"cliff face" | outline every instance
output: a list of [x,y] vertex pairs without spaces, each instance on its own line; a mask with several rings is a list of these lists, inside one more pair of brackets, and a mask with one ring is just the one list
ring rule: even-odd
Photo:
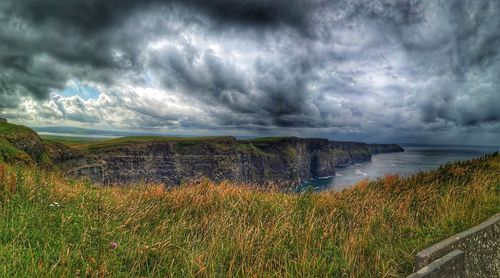
[[155,181],[175,185],[187,180],[203,176],[217,181],[226,180],[260,184],[271,181],[279,181],[293,184],[316,177],[330,176],[335,174],[335,167],[371,160],[372,153],[402,151],[398,145],[368,145],[364,143],[330,141],[326,139],[305,139],[292,137],[284,138],[262,138],[251,140],[237,140],[231,137],[187,138],[141,137],[120,138],[76,148],[53,141],[42,141],[38,135],[29,128],[4,123],[0,123],[0,161],[16,163],[32,164],[59,168],[69,176],[77,178],[89,178],[93,181],[105,184],[123,184],[141,181]]
[[324,139],[278,138],[238,141],[231,137],[198,140],[147,141],[137,142],[132,141],[92,147],[83,153],[74,153],[65,157],[53,155],[68,153],[61,149],[65,146],[59,146],[59,150],[51,149],[50,153],[61,167],[69,174],[76,177],[90,177],[92,180],[106,184],[113,183],[128,183],[138,181],[156,181],[174,185],[186,180],[198,177],[205,176],[217,181],[225,179],[247,183],[263,183],[267,181],[279,181],[297,183],[315,177],[334,175],[336,166],[344,166],[356,162],[367,161],[371,160],[371,153],[367,145],[363,143],[343,142],[335,142]]

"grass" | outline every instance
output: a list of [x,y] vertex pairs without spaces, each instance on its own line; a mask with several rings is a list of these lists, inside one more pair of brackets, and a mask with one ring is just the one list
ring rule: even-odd
[[80,148],[82,148],[91,144],[92,144],[104,141],[109,139],[104,138],[86,137],[77,137],[67,136],[45,135],[40,135],[40,136],[44,141],[46,143],[50,143],[54,142],[57,143],[61,143],[71,147]]
[[28,164],[32,163],[32,159],[24,152],[16,148],[9,143],[9,142],[2,138],[0,138],[0,162],[4,162],[11,163],[19,162],[23,163]]
[[0,123],[0,134],[9,134],[13,136],[24,135],[25,133],[29,133],[34,132],[29,128],[21,125],[17,125],[9,123]]
[[[220,149],[226,149],[229,147],[220,141],[235,140],[234,137],[228,136],[212,136],[190,137],[153,136],[132,136],[109,139],[96,138],[78,137],[71,137],[47,135],[43,135],[44,142],[48,144],[55,142],[56,143],[61,143],[76,149],[95,151],[105,148],[112,148],[117,146],[121,146],[133,144],[148,144],[152,142],[172,142],[177,144],[177,148],[189,147],[194,144],[201,143],[209,143]],[[233,145],[237,150],[248,151],[258,155],[270,155],[257,148],[254,144],[264,144],[278,142],[287,138],[288,137],[263,137],[247,140],[236,140],[237,144]],[[295,157],[293,153],[289,150],[286,151],[291,157]]]
[[27,145],[26,140],[30,140],[37,135],[31,129],[21,125],[17,125],[9,123],[0,123],[0,162],[14,163],[33,164],[34,162],[31,156],[24,151],[13,145],[16,144]]
[[153,142],[168,142],[185,143],[210,142],[224,140],[233,140],[233,137],[229,136],[184,137],[162,136],[131,136],[109,139],[105,138],[85,137],[59,136],[51,135],[39,135],[46,143],[60,143],[74,148],[81,149],[97,150],[97,149],[110,147],[121,146],[131,144],[139,144],[143,143],[145,144]]
[[[159,136],[129,136],[110,139],[103,138],[87,137],[61,136],[53,135],[40,135],[41,138],[48,142],[53,142],[65,144],[72,147],[83,148],[87,147],[90,148],[108,147],[133,143],[165,142],[200,142],[205,141],[228,140],[233,140],[233,137],[229,136],[211,136],[189,137]],[[237,140],[237,142],[246,145],[250,143],[265,143],[278,142],[287,138],[288,137],[264,137],[260,138],[241,140]]]
[[119,146],[131,144],[140,144],[142,143],[147,144],[153,142],[167,142],[186,143],[211,142],[223,140],[234,140],[234,138],[229,136],[218,136],[196,137],[180,137],[158,136],[131,136],[127,137],[123,137],[117,138],[95,143],[89,144],[84,147],[87,149],[94,150],[103,148]]
[[[260,189],[223,182],[215,184],[207,180],[194,181],[168,190],[158,184],[139,184],[134,187],[100,187],[81,180],[68,180],[55,172],[47,172],[28,167],[0,165],[0,276],[5,277],[104,277],[162,277],[166,276],[185,277],[242,276],[262,277],[303,276],[334,277],[385,277],[404,276],[411,272],[414,254],[433,243],[477,224],[500,211],[500,156],[496,154],[480,159],[450,164],[428,173],[420,173],[405,179],[392,175],[373,181],[366,180],[347,190],[340,192],[307,192],[303,194],[290,194],[271,189]],[[117,248],[110,248],[110,242],[117,242]]]
[[[234,140],[234,137],[228,136],[212,136],[190,137],[155,136],[130,136],[111,139],[92,138],[82,137],[71,137],[47,135],[43,135],[42,138],[47,142],[55,142],[64,144],[73,147],[81,149],[96,150],[104,148],[127,145],[130,144],[136,144],[156,142],[171,142],[185,144],[193,144],[201,142],[213,142],[224,140]],[[264,137],[262,138],[258,138],[246,140],[237,140],[239,147],[244,149],[253,143],[271,143],[278,142],[287,138],[288,137]]]
[[295,138],[293,137],[259,137],[261,138],[257,138],[241,140],[241,142],[245,142],[262,143],[272,143],[277,142],[291,138]]

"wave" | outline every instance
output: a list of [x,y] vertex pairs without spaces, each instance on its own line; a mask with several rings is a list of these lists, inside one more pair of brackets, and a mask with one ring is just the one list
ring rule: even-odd
[[358,169],[355,169],[355,173],[359,175],[366,176],[367,176],[367,174]]

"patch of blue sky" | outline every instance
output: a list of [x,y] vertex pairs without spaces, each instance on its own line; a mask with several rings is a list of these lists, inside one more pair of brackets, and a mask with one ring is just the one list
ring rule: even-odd
[[67,97],[75,96],[77,95],[86,100],[91,99],[96,99],[99,97],[100,93],[97,89],[93,87],[83,83],[79,81],[72,81],[72,85],[65,88],[61,91],[58,93],[62,96]]

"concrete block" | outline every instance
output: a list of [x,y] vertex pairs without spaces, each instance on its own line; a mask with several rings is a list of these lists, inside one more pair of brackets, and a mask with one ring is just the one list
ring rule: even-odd
[[416,272],[407,277],[410,278],[437,278],[444,277],[457,278],[461,278],[465,277],[464,264],[464,252],[460,250],[454,250],[442,257],[434,261],[420,269]]

